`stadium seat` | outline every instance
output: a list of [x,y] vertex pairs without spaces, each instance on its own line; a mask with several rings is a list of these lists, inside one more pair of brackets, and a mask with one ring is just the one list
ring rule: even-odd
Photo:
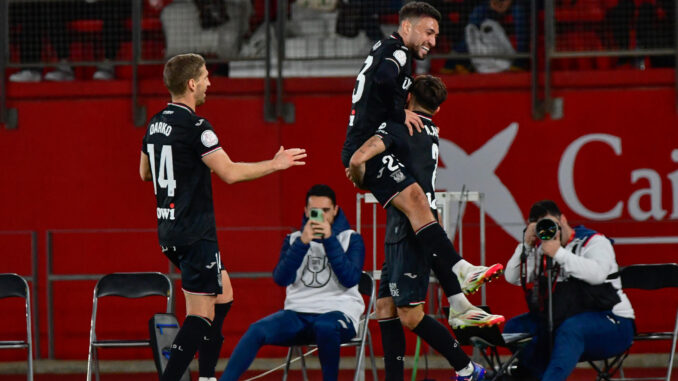
[[33,367],[32,344],[31,324],[30,293],[28,285],[25,279],[16,274],[10,273],[0,274],[0,299],[10,297],[19,297],[25,299],[26,317],[26,340],[0,341],[0,349],[27,349],[27,380],[33,381]]
[[173,287],[171,281],[165,274],[154,272],[143,272],[141,273],[114,273],[106,275],[97,282],[94,291],[89,344],[89,350],[87,376],[87,381],[91,381],[93,371],[96,375],[97,381],[99,380],[98,349],[103,347],[114,348],[139,347],[150,346],[150,340],[147,338],[135,340],[98,340],[96,333],[97,308],[99,298],[114,296],[129,298],[139,298],[151,296],[166,296],[166,312],[171,313],[173,309]]
[[[356,353],[357,361],[354,377],[354,381],[362,379],[361,374],[363,367],[363,360],[365,353],[365,345],[369,345],[372,370],[374,381],[378,380],[375,360],[370,331],[368,325],[374,305],[376,292],[375,279],[368,273],[363,271],[359,283],[359,292],[368,299],[367,307],[359,323],[358,331],[355,337],[348,342],[341,344],[341,347],[357,347]],[[308,381],[302,347],[317,347],[312,343],[303,343],[289,348],[284,371],[283,381],[287,380],[290,366],[293,354],[300,353],[302,372],[304,381]]]
[[[603,360],[602,365],[584,358],[598,373],[597,380],[611,380],[619,369],[624,380],[670,380],[675,356],[678,333],[678,312],[677,310],[674,324],[673,331],[660,331],[646,332],[638,330],[634,336],[632,347],[612,358]],[[624,377],[622,367],[624,361],[635,343],[642,341],[671,341],[672,345],[670,349],[666,377],[658,377],[628,378]],[[620,277],[623,290],[635,289],[642,290],[656,290],[666,288],[678,288],[678,264],[672,263],[665,264],[640,264],[624,267],[618,272],[609,276],[608,278]],[[642,322],[636,321],[636,327],[642,326]],[[665,306],[672,309],[677,306]]]

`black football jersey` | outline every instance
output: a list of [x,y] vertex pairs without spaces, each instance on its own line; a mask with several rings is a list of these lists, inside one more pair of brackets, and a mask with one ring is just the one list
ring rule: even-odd
[[197,115],[186,105],[170,102],[165,109],[152,117],[143,140],[142,151],[148,155],[157,203],[158,235],[161,246],[176,246],[189,245],[199,240],[217,241],[215,217],[213,205],[210,169],[201,161],[203,157],[222,148],[210,123],[205,119]]
[[[368,139],[373,135],[380,124],[389,120],[389,115],[395,110],[404,111],[408,90],[412,83],[411,69],[412,55],[403,44],[403,39],[395,33],[389,37],[376,43],[367,57],[357,77],[352,97],[352,105],[345,142],[342,151],[342,162],[346,168],[353,153]],[[394,91],[386,93],[380,92],[375,83],[374,77],[377,70],[382,64],[395,65],[398,70],[397,87]]]
[[[383,139],[389,153],[393,154],[422,188],[436,217],[437,215],[435,200],[435,185],[438,161],[439,145],[439,131],[432,121],[429,115],[419,113],[420,117],[424,125],[424,129],[419,133],[415,132],[413,136],[409,136],[407,128],[401,124],[391,122],[383,123],[375,133]],[[388,206],[387,211],[387,224],[385,236],[385,243],[397,243],[408,235],[414,233],[406,216],[394,206]]]

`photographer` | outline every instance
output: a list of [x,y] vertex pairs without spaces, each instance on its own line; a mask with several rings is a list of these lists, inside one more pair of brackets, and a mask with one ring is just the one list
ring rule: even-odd
[[[533,341],[525,348],[520,357],[521,368],[529,370],[531,376],[546,380],[566,380],[580,359],[602,359],[621,353],[631,345],[634,332],[634,311],[628,299],[621,289],[620,279],[607,280],[608,275],[619,271],[611,241],[601,234],[582,226],[570,227],[567,220],[553,201],[545,200],[536,203],[531,207],[523,243],[518,245],[505,270],[505,277],[508,282],[523,288],[530,312],[514,317],[506,323],[504,333],[531,332],[534,336]],[[548,311],[549,283],[547,278],[549,270],[552,274],[552,319],[549,323]],[[551,325],[554,337],[548,338]]]
[[302,230],[291,233],[285,239],[281,249],[279,262],[273,272],[274,281],[279,285],[287,287],[284,309],[253,323],[239,341],[230,358],[225,371],[219,381],[238,380],[251,364],[261,346],[268,345],[288,346],[305,343],[317,343],[324,381],[337,380],[338,374],[340,344],[348,341],[356,335],[359,319],[365,308],[362,296],[358,290],[364,259],[364,244],[360,235],[350,229],[347,219],[337,205],[334,191],[326,185],[314,185],[307,193]]

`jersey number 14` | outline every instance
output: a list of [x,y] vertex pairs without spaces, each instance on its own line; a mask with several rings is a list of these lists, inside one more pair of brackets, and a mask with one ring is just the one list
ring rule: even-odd
[[163,145],[160,154],[160,161],[158,169],[156,171],[154,147],[156,147],[152,144],[148,144],[147,146],[154,188],[154,193],[157,194],[157,187],[166,188],[168,197],[173,197],[175,192],[176,184],[176,180],[174,179],[173,162],[172,149],[171,145]]

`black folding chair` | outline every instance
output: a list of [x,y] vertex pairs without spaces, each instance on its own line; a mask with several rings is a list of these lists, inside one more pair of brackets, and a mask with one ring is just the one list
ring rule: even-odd
[[0,349],[27,349],[27,380],[33,381],[33,366],[32,343],[31,322],[30,297],[30,293],[28,285],[24,278],[14,273],[7,273],[5,274],[0,274],[0,299],[10,297],[19,297],[25,299],[26,319],[26,339],[22,340],[0,341]]
[[[639,264],[622,267],[619,272],[609,275],[608,279],[620,278],[623,289],[655,290],[666,288],[678,288],[678,265],[674,263],[665,264]],[[603,360],[601,365],[596,364],[594,360],[587,360],[597,373],[597,380],[611,380],[618,370],[623,377],[614,380],[665,380],[670,381],[671,377],[678,335],[678,309],[677,311],[673,331],[655,332],[639,332],[634,335],[633,342],[642,341],[671,341],[672,345],[667,366],[667,372],[665,377],[656,377],[628,378],[624,377],[622,366],[624,361],[628,356],[631,348],[611,358]]]
[[106,347],[110,348],[137,347],[150,346],[150,339],[128,340],[97,340],[96,331],[96,324],[98,299],[103,297],[114,296],[129,298],[139,298],[151,296],[165,296],[167,300],[166,305],[166,312],[171,314],[173,307],[173,288],[170,279],[164,274],[156,272],[143,272],[139,273],[115,273],[106,275],[99,280],[94,290],[89,347],[87,381],[91,381],[93,369],[96,376],[96,380],[99,381],[98,348]]
[[[373,377],[375,381],[378,381],[374,353],[371,336],[368,325],[374,305],[376,290],[375,281],[371,274],[363,271],[360,280],[358,288],[360,293],[368,299],[367,307],[360,320],[356,336],[348,342],[341,344],[341,347],[357,347],[356,353],[357,361],[354,377],[354,381],[358,381],[363,370],[363,361],[365,353],[365,346],[369,344],[370,355]],[[300,356],[302,372],[304,381],[308,380],[302,347],[316,347],[315,343],[308,343],[304,345],[296,345],[289,348],[282,381],[286,381],[293,355],[297,352]]]
[[[529,333],[501,333],[500,329],[498,325],[483,327],[474,327],[458,328],[452,329],[460,345],[471,345],[478,349],[488,366],[490,372],[485,378],[489,380],[495,380],[504,375],[505,375],[523,349],[534,337]],[[497,349],[503,347],[511,350],[512,354],[508,359],[502,362]],[[479,306],[489,313],[489,308],[483,306]]]

